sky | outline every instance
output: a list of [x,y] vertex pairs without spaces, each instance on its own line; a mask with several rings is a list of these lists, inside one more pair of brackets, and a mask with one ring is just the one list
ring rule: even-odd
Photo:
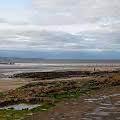
[[0,0],[0,56],[37,57],[42,57],[42,55],[45,54],[43,57],[54,58],[76,58],[95,59],[97,58],[120,59],[120,4],[120,0]]

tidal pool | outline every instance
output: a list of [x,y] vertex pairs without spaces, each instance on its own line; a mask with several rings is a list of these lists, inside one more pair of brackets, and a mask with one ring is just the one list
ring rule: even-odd
[[4,107],[0,108],[1,109],[7,109],[5,110],[9,109],[20,110],[25,110],[26,109],[31,110],[32,109],[40,106],[40,104],[31,105],[29,104],[18,104],[16,105],[11,105]]

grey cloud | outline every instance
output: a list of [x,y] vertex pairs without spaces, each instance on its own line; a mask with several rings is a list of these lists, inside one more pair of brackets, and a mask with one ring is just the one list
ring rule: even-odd
[[22,32],[20,31],[18,32],[14,31],[10,31],[8,35],[4,36],[5,32],[4,34],[0,34],[0,43],[1,41],[0,48],[6,47],[4,48],[12,49],[12,47],[17,46],[14,48],[18,49],[22,49],[27,50],[25,49],[36,50],[51,50],[70,51],[81,51],[92,50],[97,51],[95,50],[106,51],[112,50],[114,51],[118,51],[120,48],[120,43],[119,39],[120,37],[119,32],[112,33],[104,32],[84,32],[74,35],[68,33],[62,32],[38,31],[26,31]]
[[7,23],[8,21],[6,19],[2,18],[0,18],[0,23]]

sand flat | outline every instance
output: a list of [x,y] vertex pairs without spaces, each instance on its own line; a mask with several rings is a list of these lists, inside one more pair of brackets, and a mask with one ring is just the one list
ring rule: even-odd
[[7,91],[13,89],[15,89],[29,83],[33,81],[27,80],[23,80],[17,79],[7,80],[1,79],[0,82],[0,92]]

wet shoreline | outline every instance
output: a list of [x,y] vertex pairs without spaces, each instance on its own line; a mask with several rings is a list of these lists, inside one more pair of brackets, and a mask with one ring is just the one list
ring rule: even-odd
[[100,62],[96,63],[94,62],[89,63],[88,61],[88,63],[83,61],[82,63],[76,62],[67,62],[69,63],[65,62],[58,62],[54,63],[52,60],[51,62],[47,62],[33,63],[16,63],[13,65],[3,65],[5,64],[1,65],[0,63],[0,72],[1,76],[0,77],[5,76],[7,76],[12,75],[17,73],[32,72],[41,72],[58,71],[66,71],[70,70],[81,71],[93,71],[94,68],[99,71],[103,71],[101,70],[107,71],[120,69],[120,63],[119,61],[117,62],[112,61],[107,63],[108,62],[103,63],[105,62],[98,63]]

